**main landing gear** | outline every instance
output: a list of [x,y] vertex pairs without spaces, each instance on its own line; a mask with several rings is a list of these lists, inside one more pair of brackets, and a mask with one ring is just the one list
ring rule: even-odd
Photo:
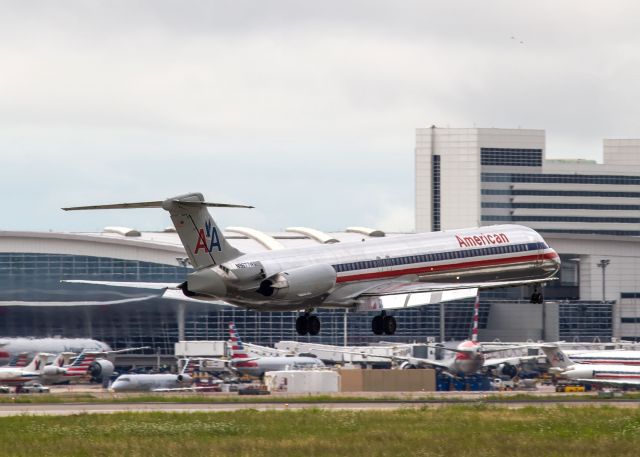
[[309,312],[305,312],[296,319],[296,330],[299,335],[304,335],[308,334],[312,336],[315,336],[319,334],[321,326],[321,322],[317,315],[311,314]]
[[544,302],[544,296],[541,287],[536,285],[537,286],[534,286],[533,292],[530,299],[530,303],[535,304],[543,304]]
[[397,326],[394,316],[388,316],[385,311],[382,311],[380,315],[375,316],[372,320],[372,330],[375,335],[382,335],[383,333],[387,335],[392,335],[395,333]]

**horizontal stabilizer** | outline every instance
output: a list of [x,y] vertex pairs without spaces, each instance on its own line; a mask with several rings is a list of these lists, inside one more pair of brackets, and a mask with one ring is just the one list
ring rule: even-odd
[[145,282],[134,282],[112,281],[79,280],[61,280],[62,283],[83,284],[98,285],[114,287],[134,288],[158,290],[169,289],[178,289],[179,283],[167,283]]
[[[164,201],[148,201],[145,202],[121,203],[117,204],[95,205],[61,208],[66,211],[85,210],[121,209],[157,208],[163,208]],[[244,208],[251,209],[255,207],[246,205],[229,204],[212,202],[194,201],[186,201],[175,199],[174,202],[184,206],[199,207],[211,207],[234,208]]]

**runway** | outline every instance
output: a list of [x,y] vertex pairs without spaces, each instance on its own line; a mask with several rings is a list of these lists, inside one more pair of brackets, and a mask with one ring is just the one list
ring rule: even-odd
[[293,410],[314,408],[329,410],[347,410],[351,411],[366,410],[383,410],[427,408],[441,408],[455,405],[484,404],[512,409],[516,409],[530,406],[543,407],[568,406],[573,407],[596,406],[611,406],[625,408],[636,408],[640,405],[639,401],[536,401],[474,402],[377,402],[285,403],[280,402],[268,403],[262,402],[250,403],[212,403],[204,404],[182,403],[78,403],[56,404],[12,404],[8,403],[0,404],[0,417],[4,417],[20,415],[48,415],[107,414],[126,412],[177,412],[184,413],[234,411],[250,409],[258,411]]

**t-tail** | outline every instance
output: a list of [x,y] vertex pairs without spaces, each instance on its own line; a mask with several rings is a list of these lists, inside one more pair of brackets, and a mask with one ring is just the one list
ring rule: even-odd
[[66,211],[75,210],[115,209],[162,208],[169,212],[174,225],[193,267],[199,269],[213,266],[233,259],[242,255],[240,251],[229,245],[222,232],[209,213],[206,207],[253,208],[253,206],[206,202],[201,193],[190,193],[166,199],[162,201],[154,201],[62,208]]
[[33,359],[24,369],[24,371],[29,372],[35,372],[37,373],[42,372],[47,362],[47,358],[49,354],[41,353],[37,353]]
[[544,352],[552,367],[556,369],[565,370],[575,365],[575,363],[560,349],[558,345],[552,344],[545,344],[541,346],[542,351]]
[[222,231],[214,221],[206,207],[215,205],[205,203],[202,193],[191,193],[167,199],[162,203],[162,208],[168,211],[178,234],[193,266],[198,269],[220,264],[240,256],[242,253],[230,245],[225,238]]

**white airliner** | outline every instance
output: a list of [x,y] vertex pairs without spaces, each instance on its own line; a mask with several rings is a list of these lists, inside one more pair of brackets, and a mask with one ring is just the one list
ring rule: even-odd
[[617,364],[579,363],[575,362],[555,344],[545,344],[540,347],[547,357],[551,365],[550,372],[554,373],[561,377],[575,381],[590,384],[632,386],[640,386],[640,367],[634,366]]
[[230,366],[235,371],[252,376],[259,377],[263,376],[266,371],[278,371],[300,369],[317,369],[326,367],[320,359],[314,357],[296,356],[271,356],[251,357],[245,350],[242,342],[233,322],[230,322],[229,328],[232,356]]
[[506,346],[495,349],[486,349],[478,340],[479,306],[480,302],[478,294],[474,306],[473,322],[471,339],[463,341],[455,348],[438,347],[438,349],[455,352],[455,357],[449,360],[439,360],[415,357],[395,356],[385,356],[375,355],[374,357],[388,358],[397,361],[401,361],[400,368],[404,369],[432,367],[444,368],[449,373],[455,376],[462,375],[466,376],[478,373],[484,370],[496,368],[512,377],[517,374],[516,366],[527,360],[537,359],[537,356],[493,358],[487,358],[488,354],[516,349],[520,349],[537,346],[538,345],[522,345]]
[[193,380],[188,374],[182,373],[180,374],[124,374],[119,376],[109,388],[115,392],[140,391],[152,391],[157,392],[166,391],[189,390]]
[[[560,264],[559,256],[535,230],[519,225],[501,225],[376,239],[353,243],[340,243],[246,254],[231,246],[205,207],[252,207],[206,202],[199,192],[158,201],[64,208],[68,210],[142,208],[162,208],[168,211],[194,270],[181,285],[155,285],[167,289],[181,289],[186,296],[203,300],[222,300],[233,305],[259,311],[305,310],[295,323],[299,334],[318,335],[321,321],[312,311],[319,307],[347,308],[362,311],[382,311],[372,319],[372,329],[375,335],[395,333],[397,320],[386,311],[474,297],[478,290],[504,287],[528,285],[535,286],[530,300],[540,303],[544,300],[539,285],[552,279]],[[101,283],[133,287],[135,283]]]
[[630,350],[619,349],[615,350],[586,351],[582,350],[568,350],[564,351],[574,362],[584,364],[599,364],[622,365],[631,365],[640,366],[640,351],[636,350]]
[[84,350],[103,351],[109,351],[112,349],[105,343],[97,340],[86,338],[31,338],[23,337],[21,338],[0,338],[0,364],[9,363],[11,359],[19,354],[34,354],[40,352],[44,352],[56,354],[63,352],[71,352],[78,353]]

